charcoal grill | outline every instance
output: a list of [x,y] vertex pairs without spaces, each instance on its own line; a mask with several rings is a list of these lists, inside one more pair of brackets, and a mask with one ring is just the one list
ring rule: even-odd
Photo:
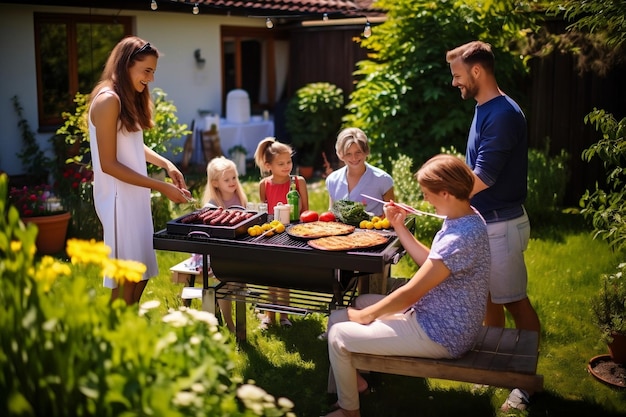
[[[259,239],[245,235],[232,238],[213,237],[206,233],[192,231],[188,235],[175,233],[165,229],[153,234],[154,249],[201,254],[204,262],[202,299],[203,309],[215,312],[215,298],[235,299],[238,310],[242,302],[253,303],[260,308],[275,311],[283,311],[293,314],[306,314],[310,312],[328,312],[332,309],[346,305],[353,296],[359,276],[384,272],[389,264],[398,262],[405,253],[394,231],[379,231],[389,236],[387,244],[372,248],[338,252],[317,250],[310,247],[305,240],[297,239],[283,233]],[[266,287],[276,287],[290,289],[289,305],[281,305],[270,299]],[[208,255],[210,255],[210,266],[221,283],[214,287],[209,286],[208,271]],[[244,288],[232,291],[225,290],[227,282],[247,284]],[[237,311],[238,338],[245,338],[245,321],[243,326],[243,334],[239,334],[239,323],[246,316]],[[415,222],[410,217],[407,224],[412,229]],[[311,294],[316,296],[317,302],[311,302]]]

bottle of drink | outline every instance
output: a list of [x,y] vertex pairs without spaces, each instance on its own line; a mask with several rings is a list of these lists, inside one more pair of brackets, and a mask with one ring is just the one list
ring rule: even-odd
[[296,188],[296,178],[292,176],[291,181],[290,191],[286,195],[287,202],[291,207],[290,221],[293,222],[299,220],[299,194]]

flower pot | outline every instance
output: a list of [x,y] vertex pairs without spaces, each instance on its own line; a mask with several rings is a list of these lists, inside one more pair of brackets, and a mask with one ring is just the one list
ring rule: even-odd
[[609,352],[612,359],[614,363],[618,364],[622,364],[626,363],[626,335],[614,333],[611,335],[613,339],[612,343],[608,343]]
[[299,175],[301,175],[304,179],[308,180],[312,178],[314,169],[312,166],[299,166],[298,169]]
[[63,251],[65,247],[66,237],[68,227],[71,216],[68,212],[46,216],[21,218],[25,224],[32,223],[36,224],[38,228],[38,232],[36,240],[37,253],[44,255],[55,254]]

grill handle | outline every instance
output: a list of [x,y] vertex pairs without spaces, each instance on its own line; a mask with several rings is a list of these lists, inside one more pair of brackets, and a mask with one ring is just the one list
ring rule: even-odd
[[391,259],[391,263],[395,265],[396,264],[399,262],[402,257],[406,254],[406,250],[402,250],[394,255]]
[[202,237],[207,238],[207,239],[211,237],[210,234],[204,231],[194,230],[196,231],[192,231],[187,234],[187,237],[193,237],[198,236]]

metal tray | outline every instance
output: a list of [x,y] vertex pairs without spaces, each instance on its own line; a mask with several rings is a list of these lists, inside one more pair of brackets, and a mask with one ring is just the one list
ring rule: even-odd
[[254,212],[253,216],[233,226],[218,226],[202,224],[184,223],[181,221],[186,217],[203,210],[201,209],[184,215],[167,222],[166,229],[168,233],[179,235],[192,235],[197,234],[202,236],[218,238],[235,238],[240,235],[245,234],[250,226],[267,222],[267,213]]

